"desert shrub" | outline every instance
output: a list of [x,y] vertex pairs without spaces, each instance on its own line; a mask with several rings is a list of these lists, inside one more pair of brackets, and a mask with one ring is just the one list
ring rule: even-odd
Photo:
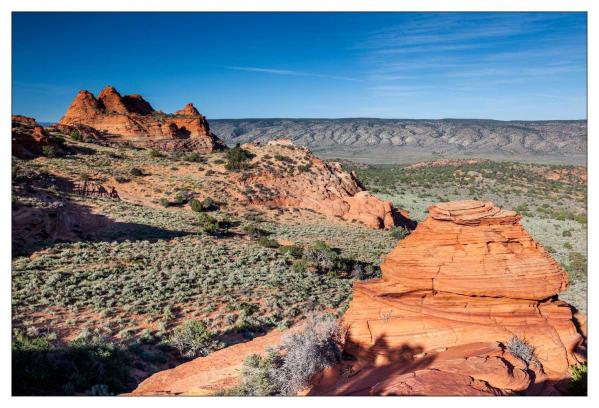
[[299,246],[295,245],[285,245],[279,247],[279,251],[282,253],[286,253],[290,255],[295,258],[301,258],[303,255],[303,248]]
[[200,213],[198,217],[198,222],[202,231],[208,234],[216,234],[219,230],[219,221],[214,218],[204,213]]
[[268,248],[278,248],[279,246],[278,242],[265,236],[263,236],[258,239],[258,243],[262,246]]
[[256,226],[256,225],[251,224],[249,225],[245,225],[242,229],[243,231],[249,235],[254,238],[266,237],[268,234],[268,232]]
[[584,364],[579,364],[575,365],[570,368],[571,377],[568,391],[568,395],[579,396],[587,396],[587,363]]
[[509,340],[506,345],[509,352],[514,356],[518,358],[527,364],[530,364],[536,362],[536,358],[534,352],[534,347],[528,343],[525,339],[522,339],[516,336],[512,336]]
[[144,173],[143,172],[141,169],[134,167],[130,169],[130,174],[134,176],[143,176]]
[[48,158],[53,158],[58,157],[58,152],[56,148],[53,146],[49,145],[47,146],[43,146],[42,149],[42,155]]
[[284,362],[282,356],[275,350],[269,349],[263,357],[257,354],[250,355],[244,362],[242,367],[241,376],[243,381],[241,385],[231,390],[231,395],[245,395],[260,396],[281,395],[281,387],[279,373]]
[[582,254],[578,252],[570,252],[568,255],[568,262],[565,266],[566,271],[567,271],[570,278],[577,280],[581,279],[587,276],[587,258]]
[[189,200],[188,199],[186,192],[182,191],[177,191],[179,192],[176,192],[174,197],[173,200],[174,203],[180,205],[185,203]]
[[150,149],[149,152],[150,157],[156,158],[160,158],[164,157],[164,154],[159,151],[154,149]]
[[333,270],[339,259],[338,254],[323,241],[316,241],[312,246],[304,250],[303,258],[307,261],[307,263],[313,266],[320,271],[325,272]]
[[245,150],[238,145],[233,148],[228,150],[226,155],[227,161],[225,168],[231,171],[237,171],[251,167],[248,162],[253,156],[251,153]]
[[70,138],[75,141],[81,141],[83,139],[81,135],[78,131],[74,130],[76,131],[72,131],[70,135]]
[[275,154],[274,156],[275,160],[284,162],[288,163],[292,163],[294,161],[290,157],[279,154]]
[[189,202],[192,210],[196,212],[211,211],[217,208],[216,207],[216,206],[213,199],[209,197],[207,197],[202,201],[195,199],[191,199]]
[[565,237],[570,237],[572,236],[572,232],[569,230],[565,230],[562,232],[562,236]]
[[203,207],[202,202],[194,198],[189,201],[190,206],[193,211],[197,212],[201,212],[203,211]]
[[53,344],[45,337],[29,337],[18,332],[14,337],[12,343],[12,389],[13,395],[61,395],[92,394],[101,390],[105,395],[124,392],[130,379],[128,373],[130,360],[125,351],[113,343],[101,337],[80,337],[67,344]]
[[395,227],[390,231],[390,235],[394,238],[400,240],[404,238],[409,235],[410,231],[405,228],[401,227]]
[[205,211],[209,211],[215,209],[216,205],[214,201],[211,197],[207,197],[203,200],[202,204],[203,208]]
[[182,156],[181,158],[183,161],[194,162],[205,162],[206,160],[197,152],[192,152]]
[[188,358],[192,358],[200,356],[204,356],[208,354],[219,347],[218,342],[214,339],[214,335],[209,331],[204,323],[200,321],[191,320],[187,321],[177,328],[168,340],[169,344],[178,350],[181,355]]
[[164,197],[162,197],[161,199],[160,197],[159,204],[164,207],[166,207],[165,208],[170,206],[170,203],[168,199]]
[[119,175],[115,177],[115,181],[117,181],[119,183],[127,183],[131,181],[131,179],[125,176]]
[[309,385],[311,377],[325,368],[341,360],[341,346],[342,334],[337,320],[332,315],[313,315],[308,318],[301,329],[297,331],[284,336],[279,347],[275,349],[268,350],[265,356],[252,355],[245,360],[242,369],[242,381],[237,391],[242,395],[295,395]]

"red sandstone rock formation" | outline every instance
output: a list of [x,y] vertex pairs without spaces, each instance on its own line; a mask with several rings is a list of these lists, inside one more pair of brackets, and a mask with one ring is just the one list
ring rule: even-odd
[[[242,146],[256,157],[251,164],[255,167],[246,174],[231,175],[243,191],[249,186],[253,189],[248,203],[276,207],[293,207],[307,209],[326,215],[340,217],[346,220],[360,222],[370,227],[388,229],[398,225],[413,228],[414,224],[408,217],[407,211],[394,208],[390,201],[383,201],[377,198],[364,189],[354,175],[345,171],[339,163],[324,161],[316,157],[306,147],[296,147],[287,139],[271,141],[266,145],[250,144]],[[263,167],[258,167],[275,157],[283,157],[288,160]],[[240,196],[240,200],[247,199]],[[300,170],[301,165],[304,170]]]
[[59,126],[67,126],[66,130],[93,128],[105,138],[116,141],[126,141],[134,145],[165,150],[179,150],[209,152],[225,148],[224,144],[215,135],[210,132],[208,121],[197,110],[192,104],[187,104],[184,109],[178,111],[173,115],[166,115],[153,109],[153,107],[138,94],[121,96],[114,87],[108,86],[101,91],[97,98],[88,91],[82,90],[76,96],[65,114],[59,122]]
[[[349,326],[346,351],[358,357],[360,366],[373,372],[387,372],[384,381],[374,384],[365,377],[362,382],[340,378],[321,393],[338,394],[366,393],[371,394],[425,394],[429,395],[484,394],[507,394],[515,392],[542,392],[534,388],[534,381],[557,382],[568,377],[569,366],[585,359],[577,351],[584,341],[570,306],[556,297],[567,287],[567,276],[543,248],[534,241],[519,223],[520,217],[513,212],[500,210],[491,203],[462,201],[440,204],[429,208],[429,216],[389,254],[382,266],[383,279],[355,283],[353,299],[343,321]],[[511,373],[514,361],[503,348],[512,335],[524,339],[533,346],[540,365],[519,368],[523,373]],[[462,352],[454,355],[456,361],[439,365],[438,353],[457,346]],[[481,341],[490,344],[498,343],[494,350],[472,352]],[[408,370],[405,361],[415,364],[434,355],[438,363],[429,362]],[[507,380],[518,382],[518,386],[506,385]],[[401,374],[389,377],[394,369]],[[490,381],[487,372],[497,377]]]
[[279,343],[284,332],[278,330],[274,330],[267,334],[244,343],[237,344],[212,353],[205,357],[200,357],[169,370],[158,372],[140,383],[130,395],[211,395],[217,391],[232,387],[238,384],[243,361],[252,354],[263,354],[265,348],[275,346]]
[[12,115],[12,154],[17,157],[24,159],[31,159],[36,157],[42,155],[44,147],[53,147],[56,154],[60,154],[66,152],[60,140],[53,137],[32,118],[20,115]]

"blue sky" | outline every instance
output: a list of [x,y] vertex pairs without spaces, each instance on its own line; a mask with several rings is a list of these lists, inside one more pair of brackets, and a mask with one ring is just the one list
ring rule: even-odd
[[171,113],[191,101],[209,118],[292,117],[475,118],[509,120],[560,119],[586,119],[586,14],[582,13],[13,13],[13,113],[29,115],[41,121],[58,121],[78,89],[87,89],[95,93],[109,83],[123,93],[141,93],[157,108]]

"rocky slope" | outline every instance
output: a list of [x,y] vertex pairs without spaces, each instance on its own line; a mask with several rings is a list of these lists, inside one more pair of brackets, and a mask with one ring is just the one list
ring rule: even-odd
[[108,86],[99,93],[97,99],[91,92],[84,90],[80,91],[73,100],[65,114],[57,124],[57,130],[68,134],[75,131],[92,138],[99,138],[115,141],[125,141],[133,145],[146,148],[153,148],[161,150],[176,150],[209,152],[224,148],[222,142],[211,133],[208,122],[204,116],[200,115],[196,108],[190,103],[180,110],[171,115],[155,110],[142,96],[137,94],[121,96],[115,88]]
[[64,154],[66,149],[63,145],[62,140],[52,136],[49,132],[39,125],[34,118],[18,115],[12,115],[12,154],[22,159],[31,159],[43,154],[45,148],[47,153],[55,155]]
[[583,162],[587,149],[587,121],[508,121],[447,119],[439,120],[357,119],[264,119],[212,120],[212,130],[228,144],[270,140],[282,137],[291,138],[295,143],[332,156],[359,159],[376,162],[409,162],[441,156],[454,157],[472,156],[509,158],[513,159],[549,157],[568,157],[575,161]]
[[[370,372],[369,377],[362,373],[355,377],[329,379],[329,386],[320,389],[320,393],[341,395],[354,394],[417,394],[438,395],[536,393],[557,393],[554,385],[567,378],[569,367],[584,360],[584,340],[579,317],[567,303],[557,300],[557,295],[567,287],[567,275],[519,224],[520,217],[514,213],[501,210],[490,203],[463,201],[439,204],[430,208],[428,217],[390,253],[381,267],[383,279],[355,283],[353,299],[343,321],[350,327],[345,350],[359,359],[352,370]],[[534,347],[535,360],[524,363],[506,351],[507,343],[515,336]]]
[[240,201],[274,208],[289,207],[308,209],[326,215],[339,217],[347,220],[360,222],[374,228],[383,228],[388,229],[398,225],[413,229],[413,224],[409,219],[409,214],[404,210],[394,208],[391,202],[378,199],[366,191],[355,176],[343,170],[340,164],[333,162],[326,162],[316,157],[306,147],[297,147],[287,140],[274,140],[265,145],[257,144],[246,144],[241,146],[252,155],[253,168],[246,172],[231,175],[232,179],[241,191],[250,191],[249,195],[239,197]]

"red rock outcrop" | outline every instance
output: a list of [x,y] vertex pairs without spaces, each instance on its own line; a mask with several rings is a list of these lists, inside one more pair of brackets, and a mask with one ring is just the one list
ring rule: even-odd
[[[358,357],[361,365],[375,371],[384,367],[400,370],[401,374],[378,384],[352,382],[352,390],[360,389],[370,394],[404,394],[417,393],[440,395],[525,392],[541,379],[548,382],[556,382],[568,377],[568,367],[585,359],[578,351],[584,340],[570,306],[556,297],[567,287],[567,275],[541,246],[536,243],[519,223],[520,216],[513,212],[501,210],[492,204],[475,201],[462,201],[440,204],[429,208],[429,216],[389,254],[381,267],[384,276],[380,279],[354,283],[353,301],[343,319],[349,328],[346,351]],[[521,338],[534,347],[539,366],[525,367],[526,373],[536,379],[515,387],[503,384],[496,378],[491,382],[480,376],[488,371],[496,375],[511,367],[487,370],[501,362],[492,356],[505,359],[505,346],[512,335]],[[416,355],[436,353],[456,346],[463,350],[456,363],[440,367],[429,364],[407,371],[404,360],[417,361]],[[469,354],[468,350],[481,342],[498,344],[499,350]],[[322,393],[344,394],[342,385],[348,381],[341,380]]]
[[200,357],[171,369],[159,372],[144,380],[130,395],[210,395],[220,390],[232,387],[238,384],[243,361],[252,354],[263,354],[266,347],[277,346],[285,332],[274,330],[265,335],[244,343],[236,344],[212,353],[205,357]]
[[101,133],[103,138],[113,141],[125,141],[135,146],[168,150],[179,150],[208,152],[224,149],[224,144],[210,131],[208,122],[191,103],[172,115],[167,115],[155,110],[142,96],[137,94],[121,96],[114,87],[108,86],[101,91],[97,98],[90,92],[83,90],[78,93],[65,114],[59,121],[59,126],[67,126],[74,129],[87,127],[92,128]]
[[12,154],[17,157],[24,159],[31,159],[43,154],[44,147],[52,147],[55,154],[62,154],[66,151],[60,140],[52,136],[32,118],[20,115],[12,115]]
[[250,186],[252,193],[238,198],[242,200],[247,200],[249,204],[269,205],[275,208],[288,207],[307,209],[326,215],[339,217],[349,221],[356,221],[373,228],[387,229],[397,226],[414,227],[414,223],[409,219],[407,211],[394,208],[390,201],[382,201],[366,191],[354,175],[344,170],[340,164],[335,162],[326,162],[313,155],[307,148],[294,146],[288,139],[270,141],[267,145],[247,144],[241,146],[255,157],[252,161],[253,168],[244,173],[232,176],[243,192]]

